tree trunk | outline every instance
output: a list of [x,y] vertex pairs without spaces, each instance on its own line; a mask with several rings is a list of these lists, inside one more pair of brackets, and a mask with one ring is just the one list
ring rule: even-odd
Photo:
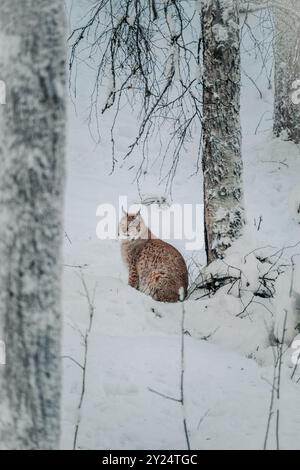
[[0,447],[6,449],[53,449],[59,446],[60,398],[61,381],[60,356],[61,311],[60,305],[62,220],[64,177],[65,127],[65,32],[64,4],[63,0],[0,0],[0,77],[6,84],[6,105],[0,105],[0,278],[0,339],[6,341],[6,366],[0,366]]
[[240,109],[240,43],[239,20],[239,7],[238,2],[231,0],[208,0],[204,4],[202,10],[203,55],[204,71],[203,110],[203,162],[204,184],[204,209],[207,259],[209,263],[218,258],[222,258],[225,251],[241,233],[244,223],[242,175],[241,140]]
[[[275,24],[274,37],[275,75],[274,74],[275,88],[274,115],[274,133],[277,137],[281,136],[296,143],[300,143],[300,108],[299,101],[294,102],[292,100],[294,83],[300,79],[300,21],[299,16],[300,10],[298,1],[290,0],[287,4],[287,0],[281,0],[280,4],[277,1],[274,10],[274,26]],[[299,89],[299,82],[296,87]]]

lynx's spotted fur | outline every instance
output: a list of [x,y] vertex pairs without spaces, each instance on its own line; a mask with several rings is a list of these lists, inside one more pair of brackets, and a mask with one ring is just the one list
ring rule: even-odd
[[157,301],[168,302],[176,302],[185,298],[187,292],[188,282],[188,274],[186,264],[183,258],[176,248],[169,244],[161,240],[156,238],[145,224],[143,219],[139,213],[135,214],[129,214],[125,213],[121,220],[119,228],[119,232],[122,238],[121,247],[122,257],[129,272],[129,285],[150,296]]

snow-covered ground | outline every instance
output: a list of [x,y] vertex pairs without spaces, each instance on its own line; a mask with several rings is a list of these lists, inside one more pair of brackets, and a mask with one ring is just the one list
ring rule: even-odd
[[[126,195],[131,203],[139,200],[137,185],[133,180],[140,161],[138,154],[111,173],[110,114],[101,121],[101,143],[95,146],[86,123],[93,75],[84,65],[78,72],[78,91],[75,108],[70,100],[69,122],[68,173],[65,214],[64,281],[63,307],[64,315],[63,360],[64,374],[62,433],[62,448],[72,448],[78,422],[77,449],[181,449],[187,447],[182,418],[186,418],[191,447],[195,449],[263,449],[269,413],[274,367],[272,335],[285,308],[290,309],[290,268],[278,280],[278,295],[273,299],[256,299],[240,318],[248,298],[245,292],[243,301],[226,287],[221,288],[215,296],[171,305],[159,303],[129,287],[126,272],[122,265],[118,240],[99,240],[96,235],[97,218],[96,211],[99,204],[110,203],[118,207],[118,195]],[[242,116],[245,199],[248,227],[243,238],[231,250],[228,259],[244,271],[247,276],[251,300],[253,285],[258,282],[256,258],[250,254],[244,261],[244,256],[259,247],[264,256],[286,247],[280,259],[287,264],[300,250],[294,247],[300,240],[300,226],[292,216],[293,205],[299,185],[300,165],[299,149],[295,145],[272,137],[272,90],[269,90],[265,71],[261,72],[262,60],[250,40],[245,36],[243,54]],[[284,351],[279,403],[280,417],[279,436],[281,449],[300,449],[300,392],[299,373],[292,374],[291,349],[287,345]],[[173,185],[173,202],[197,204],[202,200],[202,172],[195,173],[197,158],[192,146],[180,162]],[[160,167],[156,159],[161,145],[154,140],[151,145],[149,169],[140,182],[142,194],[164,195],[164,187],[158,184]],[[124,107],[116,141],[117,154],[124,154],[135,136],[136,122],[133,111]],[[195,274],[195,268],[192,259],[202,266],[205,262],[204,249],[194,252],[185,250],[185,240],[175,242]],[[182,321],[184,317],[184,408],[179,401],[181,396],[182,342]],[[268,448],[275,448],[275,422],[273,418],[269,435]],[[88,329],[91,311],[93,316],[87,342],[87,355],[85,359],[84,335]],[[84,12],[85,0],[77,3],[76,15]],[[81,367],[85,362],[85,389],[82,397],[83,371]],[[255,79],[263,98],[246,75]],[[296,269],[293,284],[300,282]]]

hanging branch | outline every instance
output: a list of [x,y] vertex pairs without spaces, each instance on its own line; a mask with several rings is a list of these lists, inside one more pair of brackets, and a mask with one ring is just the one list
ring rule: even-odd
[[[163,126],[170,138],[162,145],[161,156],[163,164],[171,157],[168,168],[161,178],[167,188],[171,186],[180,156],[196,131],[201,129],[201,95],[202,91],[200,67],[201,45],[201,27],[199,14],[190,4],[177,0],[125,0],[121,2],[114,0],[98,0],[88,13],[86,22],[72,32],[69,39],[71,50],[69,67],[71,72],[70,85],[76,96],[76,69],[83,61],[95,70],[95,81],[91,96],[89,116],[90,130],[96,122],[96,134],[94,138],[99,142],[101,116],[110,109],[114,110],[111,128],[112,158],[112,172],[117,162],[115,150],[115,131],[118,124],[119,112],[123,104],[127,102],[138,116],[139,124],[136,136],[123,157],[126,160],[139,147],[142,152],[142,164],[137,173],[138,181],[143,172],[143,165],[146,160],[147,147],[145,143],[153,137],[158,136]],[[195,161],[199,158],[201,143],[199,138],[198,154]],[[103,98],[105,84],[107,89],[107,96]]]

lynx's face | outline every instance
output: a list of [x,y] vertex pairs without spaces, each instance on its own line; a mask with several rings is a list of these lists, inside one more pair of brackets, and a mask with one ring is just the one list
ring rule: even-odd
[[147,229],[143,220],[143,219],[139,213],[135,214],[124,214],[120,222],[119,227],[119,237],[124,240],[135,240],[143,238],[144,234]]

